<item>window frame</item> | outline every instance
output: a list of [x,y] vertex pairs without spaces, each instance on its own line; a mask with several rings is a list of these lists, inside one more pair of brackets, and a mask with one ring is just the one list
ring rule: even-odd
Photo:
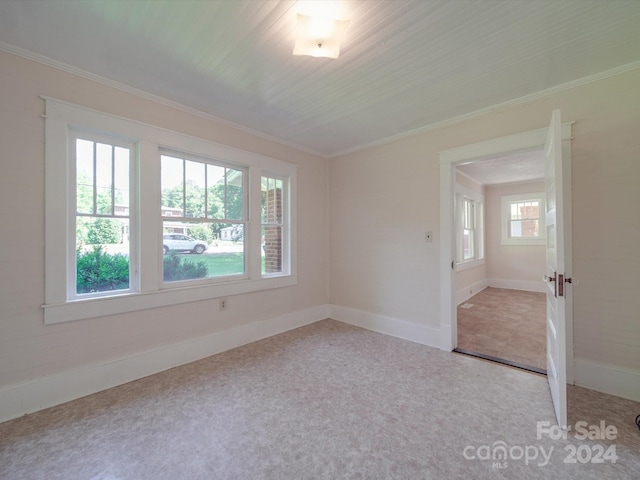
[[[462,240],[463,238],[462,247],[462,251],[461,262],[464,262],[476,260],[476,256],[478,249],[476,243],[477,226],[476,225],[476,203],[473,199],[463,196],[462,199]],[[469,250],[470,256],[466,257],[465,254],[464,239],[466,232],[468,232],[469,244]]]
[[[281,250],[281,272],[263,272],[261,267],[261,274],[262,278],[276,277],[281,275],[290,269],[290,243],[285,239],[289,238],[289,232],[291,224],[290,219],[290,186],[285,177],[277,173],[267,171],[263,171],[261,177],[261,187],[263,178],[282,181],[283,184],[281,196],[281,223],[276,225],[281,226],[281,235],[282,239]],[[260,217],[260,224],[261,246],[262,244],[262,228],[266,225],[275,225],[268,223],[263,223],[262,214]]]
[[[539,245],[546,245],[546,213],[545,192],[534,192],[521,194],[505,195],[501,195],[501,245],[511,246],[516,245],[528,246]],[[510,225],[511,221],[510,216],[511,205],[515,203],[522,203],[529,201],[539,201],[539,235],[534,237],[510,237]]]
[[[69,197],[68,206],[67,257],[69,262],[66,279],[67,285],[67,300],[72,301],[111,296],[138,292],[138,252],[132,246],[137,244],[137,217],[131,214],[136,211],[137,185],[137,171],[135,160],[137,153],[137,146],[132,142],[119,137],[86,131],[71,127],[68,132],[69,152],[69,185],[73,190],[73,194],[68,189]],[[95,143],[101,143],[129,149],[129,213],[127,217],[129,222],[129,288],[113,291],[103,291],[91,293],[77,293],[77,263],[76,251],[77,240],[76,236],[77,226],[77,199],[75,187],[77,171],[76,166],[76,147],[75,143],[78,139],[91,141]],[[93,215],[97,218],[114,218],[109,216]],[[70,241],[73,237],[76,241]]]
[[[105,113],[43,96],[45,103],[45,284],[44,323],[49,324],[110,315],[290,286],[297,284],[297,227],[296,188],[298,167],[294,164],[133,120]],[[201,284],[192,285],[176,282],[175,288],[166,288],[162,281],[162,223],[161,214],[160,157],[161,151],[180,152],[189,156],[207,158],[227,164],[245,167],[248,175],[248,210],[244,214],[249,222],[247,246],[248,254],[247,278],[224,281],[217,279]],[[70,131],[80,131],[99,136],[104,136],[134,145],[131,185],[135,183],[135,193],[130,210],[130,221],[134,221],[138,235],[131,247],[136,253],[136,291],[119,292],[98,297],[73,299],[69,298],[70,232],[69,219],[71,204],[75,205],[75,169],[71,169]],[[271,175],[276,173],[287,180],[287,236],[282,240],[287,244],[288,268],[280,274],[264,278],[261,273],[260,216],[260,183],[263,172]]]
[[[187,161],[242,171],[243,203],[242,219],[216,218],[206,217],[193,217],[170,215],[162,215],[162,200],[160,204],[161,227],[164,235],[164,221],[176,221],[186,223],[202,224],[204,225],[218,223],[229,224],[240,224],[244,225],[243,255],[244,271],[239,274],[214,276],[198,279],[175,281],[166,281],[161,274],[162,284],[160,288],[167,289],[192,285],[203,285],[233,281],[249,280],[249,254],[247,246],[251,239],[247,233],[250,224],[249,219],[248,184],[249,170],[246,166],[204,157],[191,155],[172,149],[160,148],[160,162],[162,162],[162,156],[167,156]],[[187,209],[185,204],[182,209]],[[159,240],[162,242],[162,235]]]
[[[476,267],[485,264],[485,252],[484,246],[485,242],[484,213],[484,196],[480,193],[472,191],[457,184],[456,193],[456,270],[460,271]],[[473,254],[471,258],[464,259],[463,237],[465,228],[464,202],[472,202],[473,208],[472,230],[473,244]]]

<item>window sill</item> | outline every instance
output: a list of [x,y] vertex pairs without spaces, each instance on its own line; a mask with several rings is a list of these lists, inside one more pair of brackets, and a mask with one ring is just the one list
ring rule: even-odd
[[459,263],[456,264],[456,270],[457,272],[471,269],[479,267],[486,264],[485,258],[481,258],[483,259],[469,260]]
[[534,245],[542,246],[546,246],[546,238],[502,238],[500,244],[504,246],[536,246]]
[[57,304],[43,304],[44,314],[44,321],[46,325],[118,314],[172,305],[260,291],[297,285],[297,275],[287,275],[256,280],[247,280],[211,285],[202,285],[168,289],[151,292],[126,294],[80,300]]

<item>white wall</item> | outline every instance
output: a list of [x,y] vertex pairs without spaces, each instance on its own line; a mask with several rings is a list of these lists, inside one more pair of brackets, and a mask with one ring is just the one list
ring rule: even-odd
[[[614,392],[618,385],[608,386],[606,378],[640,379],[640,248],[640,215],[629,214],[637,204],[640,181],[640,69],[581,86],[560,93],[328,161],[225,125],[0,51],[0,213],[3,218],[0,247],[0,402],[13,392],[19,409],[27,410],[27,386],[41,386],[39,394],[48,396],[47,388],[63,384],[94,365],[121,365],[117,360],[190,342],[201,348],[200,340],[260,323],[266,334],[272,318],[284,325],[321,318],[324,304],[331,303],[333,316],[435,346],[439,333],[439,151],[546,126],[552,109],[561,107],[564,121],[575,120],[573,145],[574,273],[579,282],[574,291],[574,325],[578,383]],[[229,298],[229,310],[220,313],[216,302],[205,301],[108,317],[44,326],[41,307],[44,297],[44,141],[43,102],[38,96],[45,95],[298,164],[298,277],[298,286]],[[640,381],[627,382],[630,397],[640,399]],[[434,232],[433,243],[425,242],[425,230]]]
[[492,286],[544,292],[544,284],[541,279],[545,273],[546,255],[545,245],[501,245],[502,226],[501,197],[507,195],[544,192],[544,182],[534,182],[532,183],[488,186],[485,191],[485,210],[487,269],[487,275]]
[[[580,282],[574,287],[574,311],[576,382],[597,389],[613,389],[602,382],[604,367],[612,367],[627,379],[625,396],[640,399],[640,261],[640,216],[632,213],[637,206],[640,178],[640,69],[579,86],[520,105],[501,108],[490,113],[365,150],[332,159],[330,163],[330,208],[331,228],[330,301],[348,311],[358,311],[363,325],[368,318],[404,323],[433,336],[421,340],[438,345],[439,320],[439,151],[548,126],[553,108],[561,108],[563,121],[574,121],[572,148],[573,188],[573,245],[574,275]],[[434,243],[424,243],[423,230],[434,230]]]
[[[0,258],[0,405],[9,393],[18,403],[27,401],[15,387],[28,382],[158,349],[263,321],[261,328],[268,330],[269,319],[284,319],[294,326],[297,311],[309,322],[309,312],[326,313],[328,272],[327,160],[250,134],[221,123],[166,106],[123,91],[0,51],[0,166],[0,211],[2,219]],[[298,164],[298,286],[229,297],[227,311],[219,312],[217,300],[191,303],[119,315],[45,326],[43,322],[44,284],[44,102],[39,95],[49,96],[91,108]],[[16,415],[13,410],[3,415]]]

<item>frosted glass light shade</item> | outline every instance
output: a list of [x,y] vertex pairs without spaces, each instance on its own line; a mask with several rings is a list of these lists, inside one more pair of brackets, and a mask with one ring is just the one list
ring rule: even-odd
[[337,20],[321,17],[312,17],[300,14],[297,14],[297,26],[296,41],[292,55],[306,55],[315,57],[338,58],[340,51],[340,45],[345,31],[349,23],[349,20]]

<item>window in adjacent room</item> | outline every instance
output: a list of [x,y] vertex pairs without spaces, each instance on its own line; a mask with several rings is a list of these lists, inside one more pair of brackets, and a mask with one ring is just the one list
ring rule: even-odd
[[479,263],[484,261],[484,214],[483,197],[481,194],[469,191],[464,188],[460,187],[456,196],[456,262],[458,265],[458,270],[462,269],[471,268]]
[[462,260],[465,261],[475,258],[475,202],[468,198],[463,198],[463,214],[462,237]]
[[457,263],[462,264],[484,259],[484,234],[483,203],[480,196],[475,196],[464,194],[458,194],[457,197]]
[[502,222],[502,229],[501,244],[506,245],[540,245],[545,243],[545,218],[544,193],[529,193],[531,194],[508,195],[502,196],[501,200],[502,214],[501,218]]

